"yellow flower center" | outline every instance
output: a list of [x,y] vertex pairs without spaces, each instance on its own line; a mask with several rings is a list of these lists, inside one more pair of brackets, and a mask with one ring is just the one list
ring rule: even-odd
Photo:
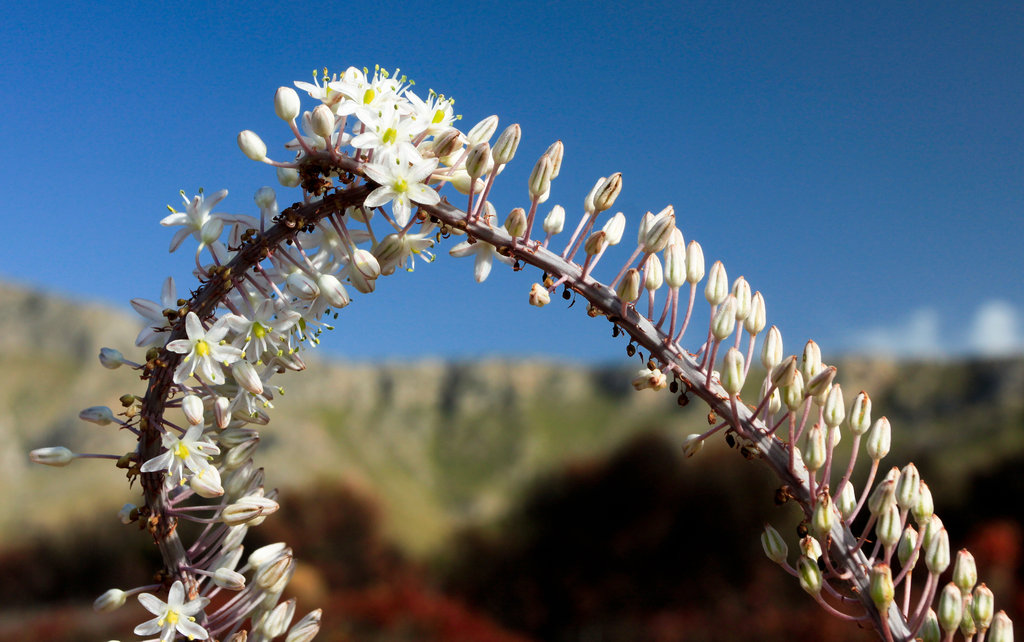
[[405,179],[400,177],[396,179],[393,185],[393,190],[399,193],[405,193],[408,189],[408,183]]
[[375,91],[371,88],[364,91],[363,102],[365,104],[370,104],[373,100],[375,96]]
[[179,442],[175,449],[174,453],[176,458],[185,459],[190,455],[190,451],[184,442],[179,441]]
[[210,353],[210,346],[205,340],[201,339],[196,342],[195,347],[195,351],[197,355],[201,357],[207,357]]
[[382,142],[386,144],[392,144],[396,142],[397,136],[397,132],[395,128],[388,127],[385,131],[382,137]]
[[268,333],[268,329],[264,326],[258,322],[254,322],[252,330],[252,334],[257,338],[263,339]]
[[441,123],[444,117],[444,113],[443,110],[437,109],[434,114],[431,123],[436,124]]

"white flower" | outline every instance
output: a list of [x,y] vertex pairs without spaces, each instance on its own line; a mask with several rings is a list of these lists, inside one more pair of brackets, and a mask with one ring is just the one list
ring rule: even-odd
[[427,135],[436,135],[452,126],[455,119],[453,108],[453,100],[440,95],[431,90],[426,101],[422,100],[412,90],[407,90],[403,95],[409,102],[412,109],[411,119],[425,123]]
[[512,265],[513,261],[510,257],[499,254],[494,246],[481,240],[477,240],[472,243],[466,241],[458,244],[450,249],[450,255],[456,257],[465,257],[475,253],[474,277],[477,282],[483,282],[488,276],[495,258],[508,265]]
[[162,287],[161,299],[159,303],[140,298],[133,298],[130,302],[133,308],[146,320],[147,324],[139,333],[135,343],[137,347],[147,346],[159,343],[164,331],[169,329],[169,324],[163,313],[164,308],[177,308],[174,277],[167,277]]
[[287,345],[287,336],[301,317],[300,313],[289,308],[275,310],[275,302],[271,299],[264,299],[259,304],[250,318],[237,315],[228,315],[224,317],[228,325],[236,334],[234,345],[242,349],[242,356],[254,364],[262,363],[263,357],[269,353],[271,357],[281,354],[283,350],[282,346]]
[[365,201],[366,207],[378,207],[393,201],[392,211],[396,222],[400,227],[406,227],[411,217],[411,202],[435,206],[440,200],[439,195],[424,183],[437,166],[438,159],[416,159],[412,163],[400,147],[398,154],[394,156],[384,155],[383,162],[364,165],[365,174],[380,186],[368,195]]
[[184,436],[179,438],[170,432],[165,432],[162,436],[162,441],[165,452],[147,461],[141,466],[140,471],[144,473],[167,470],[169,485],[183,485],[188,479],[187,471],[197,475],[202,475],[212,470],[211,475],[220,475],[209,462],[212,455],[219,454],[220,450],[213,442],[203,439],[204,426],[200,424],[191,426]]
[[184,603],[185,592],[181,581],[175,581],[170,588],[166,603],[150,593],[143,593],[138,596],[139,602],[156,617],[134,628],[135,635],[151,635],[160,632],[160,642],[171,642],[176,637],[176,633],[181,633],[191,640],[208,638],[209,634],[204,628],[196,623],[194,615],[200,612],[210,602],[210,598],[200,597]]
[[227,190],[221,190],[213,194],[207,201],[201,192],[190,200],[181,193],[186,207],[186,212],[178,212],[171,208],[172,213],[161,220],[161,225],[168,226],[184,226],[182,230],[178,231],[172,239],[169,251],[174,252],[191,233],[206,246],[218,238],[225,223],[241,223],[255,228],[259,225],[254,218],[246,215],[218,213],[211,213],[212,208],[227,196]]
[[403,116],[397,108],[389,108],[384,111],[381,116],[372,126],[368,126],[366,131],[354,137],[351,141],[351,146],[360,149],[367,149],[382,150],[400,148],[406,148],[406,152],[413,148],[412,144],[414,139],[425,130],[429,122]]
[[227,318],[220,319],[206,332],[197,315],[190,311],[186,317],[185,324],[188,339],[179,339],[168,343],[166,347],[170,351],[186,355],[176,369],[173,377],[174,383],[181,383],[194,374],[197,367],[205,382],[216,384],[224,384],[224,377],[221,366],[230,364],[242,358],[242,350],[232,346],[219,344],[229,330]]

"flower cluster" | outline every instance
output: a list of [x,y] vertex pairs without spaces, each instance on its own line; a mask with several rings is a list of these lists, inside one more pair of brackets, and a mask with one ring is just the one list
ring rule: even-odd
[[[313,83],[294,83],[318,104],[305,112],[295,89],[278,88],[273,107],[291,131],[286,160],[272,160],[262,139],[249,129],[238,134],[238,144],[248,158],[274,166],[281,185],[302,190],[301,201],[281,212],[272,188],[260,188],[255,197],[260,217],[212,213],[228,192],[185,198],[186,212],[173,212],[160,223],[180,227],[170,244],[173,252],[189,237],[196,239],[195,274],[202,284],[189,300],[176,300],[173,281],[167,279],[159,303],[136,298],[131,302],[147,323],[135,342],[150,349],[143,364],[106,349],[100,356],[105,367],[133,366],[150,382],[144,398],[124,397],[124,413],[90,407],[81,416],[94,423],[119,425],[139,435],[138,448],[127,456],[75,454],[64,448],[39,449],[31,457],[40,464],[65,465],[79,457],[109,457],[142,478],[146,504],[122,510],[122,521],[144,520],[164,555],[167,603],[140,588],[109,591],[95,603],[99,610],[115,609],[134,593],[156,617],[136,628],[137,634],[197,638],[309,641],[319,631],[319,610],[291,626],[296,602],[280,600],[294,567],[292,552],[283,542],[251,551],[243,565],[245,533],[277,510],[276,492],[263,487],[263,471],[252,461],[274,397],[271,379],[304,368],[301,350],[314,344],[353,295],[374,293],[378,278],[413,268],[416,254],[432,261],[430,250],[445,235],[466,236],[448,251],[455,257],[473,256],[476,281],[486,280],[495,261],[536,266],[543,276],[529,288],[529,304],[543,308],[561,286],[564,298],[583,296],[590,316],[604,316],[630,338],[629,353],[649,352],[632,386],[704,399],[719,420],[708,432],[688,436],[683,449],[692,457],[709,437],[720,432],[748,458],[760,458],[775,472],[807,519],[794,567],[785,540],[770,526],[761,537],[768,557],[785,568],[829,612],[876,627],[885,639],[950,639],[957,629],[969,640],[978,632],[996,642],[1012,639],[1012,627],[1003,613],[994,614],[992,592],[979,583],[969,552],[958,554],[952,582],[939,592],[940,575],[950,566],[949,537],[933,510],[931,494],[912,464],[891,470],[877,485],[874,478],[889,449],[890,425],[884,417],[872,420],[871,401],[863,391],[847,406],[834,367],[823,364],[817,344],[808,341],[800,357],[785,354],[780,331],[767,325],[765,300],[742,276],[730,282],[721,261],[707,269],[701,245],[685,241],[671,205],[640,217],[633,253],[605,284],[593,276],[608,248],[624,242],[627,216],[620,211],[606,217],[623,187],[622,174],[601,177],[584,199],[577,224],[560,253],[548,247],[566,225],[567,208],[555,204],[541,223],[543,239],[533,239],[534,222],[561,169],[564,146],[557,140],[537,159],[526,186],[527,199],[497,226],[497,207],[488,199],[496,177],[516,154],[522,132],[515,123],[498,134],[498,116],[487,117],[465,132],[457,128],[452,101],[431,91],[423,98],[398,74],[349,68],[339,75],[315,74]],[[750,406],[741,401],[758,339],[764,332],[759,360],[767,373]],[[688,351],[683,345],[702,281],[708,321]],[[195,541],[185,546],[174,524],[183,518],[206,525]],[[871,459],[870,473],[857,487],[852,472],[861,450]],[[853,450],[845,468],[834,461],[835,447],[846,434]],[[461,210],[442,200],[439,191],[448,187],[467,197]],[[926,581],[912,600],[911,577],[921,558]],[[237,592],[230,600],[212,600],[219,591]],[[870,553],[862,546],[874,532]]]

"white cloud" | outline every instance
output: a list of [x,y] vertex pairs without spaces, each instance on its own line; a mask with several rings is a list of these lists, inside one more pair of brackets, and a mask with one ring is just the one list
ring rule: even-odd
[[1018,353],[1024,350],[1024,338],[1021,334],[1021,328],[1017,312],[1013,306],[1007,302],[999,300],[994,300],[983,303],[976,312],[968,332],[967,347],[970,352],[986,356],[999,356]]
[[940,335],[940,321],[938,312],[930,308],[923,308],[915,311],[907,319],[889,327],[878,326],[869,328],[856,333],[850,343],[854,351],[877,355],[896,357],[935,358],[942,356],[944,351]]
[[907,317],[889,326],[877,326],[854,332],[846,343],[853,352],[887,356],[897,358],[941,358],[959,354],[987,356],[1000,356],[1024,353],[1024,329],[1019,311],[1010,303],[1000,300],[990,300],[982,303],[964,326],[964,331],[943,332],[944,328],[955,327],[954,323],[948,322],[944,323],[937,311],[931,308],[918,308]]

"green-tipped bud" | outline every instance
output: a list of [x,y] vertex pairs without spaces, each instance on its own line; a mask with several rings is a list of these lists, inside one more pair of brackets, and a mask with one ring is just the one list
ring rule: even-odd
[[749,284],[742,275],[735,280],[732,288],[731,293],[736,299],[736,308],[735,313],[737,321],[742,321],[746,319],[750,312],[751,308],[752,294]]
[[934,501],[930,489],[923,480],[920,483],[917,501],[912,510],[915,521],[919,527],[923,524],[927,524],[934,513]]
[[783,402],[790,411],[794,411],[800,407],[804,399],[804,384],[802,375],[799,370],[795,370],[792,382],[790,385],[782,387],[782,396]]
[[559,140],[549,146],[544,155],[549,156],[552,161],[552,168],[551,180],[558,177],[564,154],[564,144]]
[[602,187],[607,179],[604,176],[598,179],[585,198],[584,203],[584,209],[587,214],[595,214],[595,209],[594,200],[598,192]]
[[478,122],[468,133],[467,136],[469,146],[472,147],[489,140],[496,130],[498,125],[499,120],[497,115],[492,115]]
[[671,288],[680,288],[686,281],[686,262],[685,249],[677,244],[669,244],[664,251],[665,262],[664,269],[665,280]]
[[994,593],[983,583],[974,588],[973,597],[971,604],[971,615],[979,631],[984,632],[989,629],[993,621],[994,609]]
[[676,221],[673,208],[669,205],[651,219],[644,232],[639,239],[639,244],[644,253],[654,253],[659,252],[667,246],[673,235]]
[[856,507],[857,499],[853,486],[848,480],[843,486],[838,496],[835,501],[837,508],[845,521],[849,519]]
[[292,122],[299,114],[301,106],[299,97],[295,90],[289,87],[278,87],[274,100],[275,112],[277,116],[286,122]]
[[931,545],[934,538],[943,528],[942,520],[936,515],[932,515],[928,522],[923,528],[923,535],[922,550],[927,551]]
[[595,213],[599,213],[607,210],[611,208],[620,192],[622,187],[622,176],[620,171],[608,177],[594,195],[593,203]]
[[892,576],[891,569],[887,564],[879,563],[872,568],[869,575],[869,593],[873,602],[880,613],[885,614],[894,600],[895,596],[895,589]]
[[596,255],[608,247],[607,233],[603,230],[599,230],[590,234],[584,244],[584,251],[589,255]]
[[813,340],[809,340],[806,344],[801,359],[801,371],[804,377],[805,381],[810,382],[819,373],[823,366],[821,359],[821,354],[819,346]]
[[949,544],[949,538],[946,529],[943,528],[932,537],[925,555],[925,562],[930,574],[938,575],[944,572],[950,564],[951,558]]
[[765,303],[763,295],[759,291],[754,293],[752,299],[750,312],[744,320],[744,329],[753,337],[760,333],[764,328],[766,324],[766,314]]
[[619,283],[616,289],[616,293],[621,300],[625,302],[632,302],[636,301],[640,293],[640,276],[639,271],[635,268],[630,268],[626,273]]
[[815,538],[809,535],[802,538],[799,543],[799,547],[801,556],[816,561],[822,556],[822,549],[819,541]]
[[942,633],[939,624],[937,616],[933,609],[929,608],[925,620],[917,634],[917,638],[922,642],[940,642],[942,638]]
[[902,535],[902,528],[899,508],[895,505],[890,505],[889,508],[880,514],[875,527],[875,530],[878,540],[883,546],[885,551],[890,551],[896,546]]
[[560,205],[555,205],[544,220],[542,226],[545,233],[553,235],[561,233],[564,227],[565,217],[565,209]]
[[766,524],[760,538],[762,546],[767,557],[774,562],[781,565],[786,562],[788,554],[788,548],[784,540],[777,530],[770,525]]
[[656,254],[652,254],[645,259],[644,268],[644,276],[645,274],[644,285],[645,289],[651,292],[658,290],[664,284],[664,273],[661,261]]
[[506,164],[510,162],[515,154],[521,139],[521,129],[519,124],[512,124],[505,129],[499,136],[492,150],[492,155],[495,165],[501,165]]
[[973,636],[977,633],[978,629],[973,617],[972,601],[973,599],[969,594],[964,598],[962,616],[959,631],[965,640],[973,639]]
[[896,490],[896,499],[901,509],[911,510],[917,504],[920,491],[920,486],[921,482],[920,475],[916,467],[913,463],[909,463],[902,470]]
[[823,405],[825,397],[830,390],[837,371],[835,366],[822,367],[815,377],[807,382],[805,390],[805,395],[813,397],[817,401]]
[[550,158],[543,154],[536,163],[530,175],[528,183],[528,188],[531,198],[535,198],[539,199],[549,191],[553,166]]
[[823,409],[823,417],[825,422],[831,429],[840,426],[845,418],[845,407],[844,400],[840,384],[835,384],[830,389],[825,401]]
[[808,593],[812,595],[818,595],[822,587],[822,574],[816,562],[805,557],[801,557],[798,562],[797,566],[797,570],[800,586]]
[[474,180],[485,174],[491,162],[491,157],[490,146],[486,141],[473,146],[469,151],[465,163],[466,170],[470,178]]
[[49,466],[60,467],[66,466],[71,463],[75,457],[74,453],[65,447],[47,447],[33,450],[29,453],[29,457],[32,462]]
[[461,148],[463,140],[462,135],[457,129],[449,128],[434,137],[431,147],[432,156],[439,158],[445,158],[453,154]]
[[895,481],[891,479],[885,479],[876,485],[874,490],[869,497],[868,506],[870,513],[877,516],[895,506]]
[[1001,610],[995,615],[988,633],[987,642],[1013,642],[1014,638],[1012,622],[1005,612]]
[[958,630],[963,614],[963,605],[962,594],[955,584],[950,582],[943,589],[939,597],[937,614],[939,623],[942,629],[946,632],[947,638],[951,639],[954,631]]
[[[761,354],[761,362],[767,371],[772,371],[779,364],[781,363],[784,356],[783,343],[781,333],[774,324],[769,329],[765,337]],[[788,384],[777,383],[779,386]],[[773,375],[773,381],[775,381],[774,374]]]
[[237,143],[239,147],[247,157],[254,161],[261,162],[265,161],[267,158],[266,154],[267,150],[266,145],[256,133],[250,130],[244,130],[237,135]]
[[521,236],[525,232],[527,224],[527,219],[525,210],[520,207],[515,207],[508,215],[504,223],[504,227],[510,236],[514,238]]
[[721,261],[717,261],[713,264],[708,277],[708,281],[705,288],[705,299],[712,305],[718,305],[724,302],[729,294],[729,289],[727,273]]
[[736,324],[735,311],[736,300],[734,296],[728,295],[717,309],[714,317],[712,321],[712,333],[716,340],[723,341],[733,333]]
[[831,497],[828,493],[822,493],[819,497],[812,514],[810,524],[811,532],[815,535],[817,539],[823,540],[828,537],[834,522],[835,513]]
[[891,427],[887,418],[883,416],[874,422],[868,434],[866,442],[866,451],[872,461],[879,461],[885,457],[889,451],[891,443]]
[[966,595],[971,591],[977,582],[978,577],[975,559],[971,553],[966,549],[962,549],[958,552],[954,568],[952,582]]
[[[783,360],[777,361],[771,368],[771,378],[772,384],[780,388],[784,388],[792,386],[796,382],[796,378],[799,373],[796,367],[796,356],[791,356]],[[802,384],[799,397],[802,398]],[[773,335],[769,330],[768,339]]]
[[804,462],[810,472],[817,471],[823,467],[827,458],[827,454],[826,433],[820,423],[816,423],[808,430],[807,437],[807,441],[803,453]]
[[861,436],[867,432],[871,425],[871,401],[867,393],[861,391],[855,398],[848,417],[848,421],[851,432],[856,436]]
[[686,248],[686,279],[689,283],[694,284],[698,283],[704,277],[705,271],[705,262],[703,253],[700,244],[695,241],[691,241]]
[[688,435],[684,441],[683,446],[684,455],[688,458],[693,456],[699,452],[703,448],[704,442],[701,434],[694,433]]
[[721,376],[721,383],[723,387],[730,396],[735,396],[739,394],[744,383],[744,356],[737,348],[731,347],[727,352],[725,356]]
[[913,569],[917,561],[917,555],[914,555],[918,538],[918,532],[911,526],[907,525],[900,540],[897,550],[897,554],[901,567]]

